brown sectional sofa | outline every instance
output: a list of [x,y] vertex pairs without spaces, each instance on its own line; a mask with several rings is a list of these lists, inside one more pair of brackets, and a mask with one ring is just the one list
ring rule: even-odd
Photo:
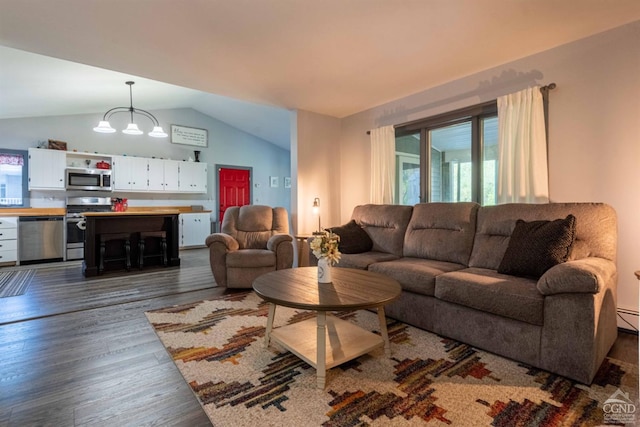
[[[365,269],[388,275],[399,281],[403,289],[401,297],[385,309],[388,316],[413,325],[587,384],[591,382],[617,336],[616,311],[616,263],[617,223],[615,211],[609,205],[593,203],[510,204],[482,207],[474,203],[425,203],[413,206],[387,205],[364,205],[355,207],[352,217],[366,232],[373,242],[372,250],[364,253],[344,254],[338,266]],[[500,274],[498,270],[517,220],[557,220],[570,214],[575,216],[575,237],[568,260],[549,269],[540,278],[522,277]]]

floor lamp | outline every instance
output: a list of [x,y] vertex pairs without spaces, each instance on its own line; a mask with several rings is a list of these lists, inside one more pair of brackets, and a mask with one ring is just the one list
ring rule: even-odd
[[313,232],[313,235],[320,235],[324,234],[322,230],[321,224],[320,209],[320,198],[316,197],[313,202],[313,214],[318,216],[318,230]]

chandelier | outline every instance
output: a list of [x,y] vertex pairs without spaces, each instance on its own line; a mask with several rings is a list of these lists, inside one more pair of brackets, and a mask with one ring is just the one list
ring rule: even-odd
[[132,98],[132,89],[133,81],[124,82],[129,86],[130,94],[130,107],[116,107],[109,110],[104,114],[103,119],[99,122],[98,126],[93,128],[94,131],[101,133],[113,133],[117,131],[110,125],[109,120],[112,115],[123,112],[130,112],[131,120],[126,129],[122,130],[123,133],[131,135],[141,135],[143,133],[134,122],[134,114],[138,114],[147,117],[152,121],[154,126],[152,131],[148,133],[149,136],[158,138],[167,137],[168,135],[162,128],[156,118],[150,112],[133,107]]

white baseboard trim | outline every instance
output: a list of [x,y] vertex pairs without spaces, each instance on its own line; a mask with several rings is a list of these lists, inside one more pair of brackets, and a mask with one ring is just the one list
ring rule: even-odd
[[622,308],[617,308],[617,324],[618,328],[630,331],[636,333],[638,333],[640,321],[640,313],[634,310]]

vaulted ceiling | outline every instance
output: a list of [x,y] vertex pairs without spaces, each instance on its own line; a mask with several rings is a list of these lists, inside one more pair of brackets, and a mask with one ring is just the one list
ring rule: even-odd
[[[340,118],[501,64],[640,19],[640,1],[636,0],[335,0],[120,0],[98,1],[74,0],[0,0],[0,45],[15,49],[0,49],[0,118],[55,114],[42,107],[51,106],[59,111],[94,112],[122,103],[124,76],[136,76],[135,103],[148,109],[190,106],[238,127],[252,125],[249,131],[275,143],[287,144],[288,120],[288,109],[302,109]],[[62,63],[56,73],[49,57],[26,58],[14,48],[76,63]],[[143,84],[159,84],[165,92],[145,102]],[[29,66],[43,76],[34,81],[11,57],[32,62]],[[105,70],[119,73],[108,78]]]

